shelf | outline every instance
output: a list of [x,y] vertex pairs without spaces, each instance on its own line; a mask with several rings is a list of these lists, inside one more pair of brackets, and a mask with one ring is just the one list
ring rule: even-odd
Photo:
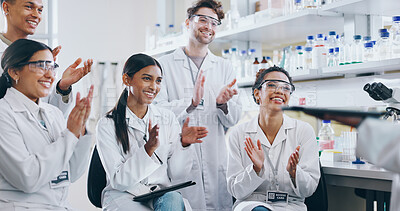
[[317,69],[311,69],[309,70],[297,71],[293,73],[292,71],[290,74],[291,78],[292,76],[293,81],[298,81],[309,80],[316,79],[321,77],[319,73],[321,71]]
[[328,11],[340,13],[351,14],[363,14],[380,15],[389,16],[400,15],[400,5],[398,0],[341,0],[343,1],[336,2],[322,7],[320,11]]
[[354,74],[375,73],[381,73],[387,71],[391,71],[400,70],[400,58],[395,58],[397,59],[392,59],[380,61],[373,61],[365,63],[353,64],[346,65],[334,67],[330,67],[322,68],[321,73],[322,76],[342,75],[347,74]]

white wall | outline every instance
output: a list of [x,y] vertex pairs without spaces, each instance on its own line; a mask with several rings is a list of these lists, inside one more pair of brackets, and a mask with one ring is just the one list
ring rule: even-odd
[[[63,46],[57,61],[63,69],[73,63],[77,57],[81,57],[85,59],[92,58],[96,61],[111,61],[124,62],[131,55],[138,52],[144,51],[145,45],[145,29],[146,25],[153,25],[156,21],[155,6],[156,0],[60,0],[58,3],[58,32],[59,44]],[[69,200],[72,206],[80,210],[99,210],[90,204],[86,194],[86,185],[87,175],[85,174],[75,183],[70,187]],[[81,83],[74,86],[74,90],[78,90],[80,86],[86,83]]]

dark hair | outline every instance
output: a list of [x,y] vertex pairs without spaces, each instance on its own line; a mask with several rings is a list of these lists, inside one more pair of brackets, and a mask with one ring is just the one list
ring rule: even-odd
[[[126,119],[126,111],[128,94],[128,90],[124,89],[117,103],[114,108],[107,113],[106,118],[112,118],[114,122],[117,139],[117,142],[122,145],[125,155],[130,149],[127,124]],[[134,54],[127,60],[124,66],[122,75],[126,74],[131,77],[142,69],[148,66],[155,65],[159,67],[162,72],[161,66],[158,61],[151,57],[147,55],[143,54]]]
[[212,9],[217,15],[219,20],[221,20],[224,18],[224,14],[222,6],[222,4],[220,1],[210,0],[199,0],[191,7],[187,9],[187,14],[189,19],[190,18],[201,8],[204,7]]
[[33,40],[25,39],[19,39],[12,43],[4,52],[1,59],[1,66],[4,71],[0,78],[0,99],[3,98],[8,88],[12,87],[12,79],[8,72],[9,69],[20,70],[22,67],[18,65],[25,62],[28,62],[35,53],[42,50],[48,50],[52,52],[51,48],[44,44]]
[[293,81],[288,72],[282,68],[274,65],[274,66],[267,69],[264,68],[259,70],[256,75],[256,79],[255,82],[252,87],[252,92],[253,100],[258,104],[259,104],[256,99],[254,95],[254,90],[259,89],[261,84],[264,80],[265,75],[271,72],[280,72],[286,75],[289,80],[290,83],[293,87],[294,89]]

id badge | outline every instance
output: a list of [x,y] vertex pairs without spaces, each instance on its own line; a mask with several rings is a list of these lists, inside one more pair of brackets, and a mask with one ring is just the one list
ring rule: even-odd
[[287,192],[275,191],[267,191],[267,202],[274,203],[283,203],[281,204],[287,205],[288,203],[288,194]]
[[62,171],[57,177],[53,178],[50,182],[50,187],[54,189],[55,188],[65,187],[69,185],[70,183],[69,171],[65,170],[66,171]]

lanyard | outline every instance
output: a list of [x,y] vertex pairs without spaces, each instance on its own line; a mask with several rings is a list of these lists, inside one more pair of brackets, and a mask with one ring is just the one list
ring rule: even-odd
[[266,158],[273,173],[274,177],[272,181],[272,185],[275,185],[276,190],[279,190],[278,175],[278,171],[281,155],[284,148],[285,142],[285,140],[284,140],[281,145],[282,145],[280,152],[278,156],[278,157],[275,167],[272,163],[271,159],[269,157],[269,150],[266,150],[265,146],[263,145],[262,145]]
[[[194,77],[191,66],[190,62],[190,58],[189,57],[186,53],[185,48],[183,48],[183,51],[187,58],[189,69],[189,70],[191,74],[193,84],[194,86],[197,79],[199,72],[199,71],[197,71],[196,78],[196,80]],[[197,70],[201,70],[200,69],[205,59],[205,57],[204,57],[199,69]]]

